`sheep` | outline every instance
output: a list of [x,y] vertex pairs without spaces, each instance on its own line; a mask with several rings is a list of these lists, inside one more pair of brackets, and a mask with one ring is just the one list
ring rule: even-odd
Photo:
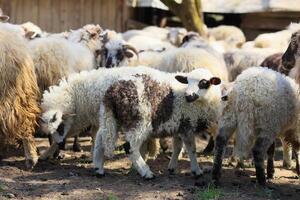
[[292,34],[288,47],[284,53],[282,57],[282,64],[280,70],[282,72],[286,74],[289,74],[289,76],[295,79],[298,84],[300,84],[300,59],[299,53],[300,39],[300,30]]
[[[116,77],[126,73],[130,73],[130,70],[136,70],[139,68],[134,68],[128,69],[128,67],[117,68],[119,69],[114,68],[107,70],[104,67],[97,70],[85,71],[73,74],[64,79],[57,85],[51,86],[48,90],[44,92],[41,105],[42,111],[40,127],[42,131],[47,134],[54,135],[54,140],[57,139],[56,133],[58,132],[65,136],[75,136],[89,127],[91,127],[90,133],[93,138],[99,128],[98,113],[102,92],[107,86],[103,85],[103,81],[107,77],[116,76]],[[48,150],[39,157],[43,160],[50,158],[58,148],[58,142],[52,144]],[[141,73],[144,68],[138,69]]]
[[24,30],[25,32],[25,37],[31,40],[37,38],[42,37],[43,33],[43,32],[40,27],[39,27],[31,22],[27,22],[20,25]]
[[261,185],[265,185],[264,162],[264,155],[268,154],[267,178],[273,178],[274,172],[274,168],[273,161],[275,145],[275,139],[279,136],[296,150],[297,172],[299,175],[300,141],[300,137],[297,126],[299,119],[299,86],[292,79],[270,69],[259,67],[253,67],[244,71],[237,78],[227,96],[227,100],[222,104],[222,114],[219,121],[219,130],[216,139],[216,144],[214,161],[212,173],[213,180],[218,184],[221,174],[222,161],[227,141],[236,130],[236,134],[235,154],[242,158],[246,157],[251,149],[253,154],[256,171],[257,182]]
[[36,72],[37,76],[38,85],[41,92],[48,89],[52,85],[56,85],[62,77],[66,76],[72,73],[79,72],[85,70],[90,70],[96,67],[95,58],[93,54],[89,49],[84,46],[80,44],[71,42],[61,38],[48,37],[50,38],[40,38],[33,40],[28,43],[29,50],[34,62]]
[[241,49],[239,50],[231,51],[224,54],[224,58],[229,74],[229,80],[230,82],[235,80],[238,75],[243,71],[251,66],[258,66],[269,56],[275,53],[277,53],[276,50],[268,49]]
[[33,135],[37,126],[37,121],[40,110],[38,103],[40,96],[34,71],[33,61],[28,53],[25,40],[10,29],[0,26],[0,46],[1,50],[0,57],[0,79],[1,83],[0,96],[0,142],[1,152],[6,145],[15,145],[21,141],[23,145],[26,161],[26,166],[29,170],[34,167],[38,160],[35,143]]
[[208,28],[208,33],[209,37],[213,37],[217,41],[224,41],[229,47],[234,48],[238,48],[240,47],[245,43],[246,39],[244,34],[238,27],[225,25],[220,25],[220,26],[212,28]]
[[170,42],[166,41],[162,41],[158,39],[152,37],[144,36],[135,36],[133,37],[132,37],[127,41],[128,43],[133,45],[139,51],[151,49],[174,49],[175,47]]
[[[274,70],[275,71],[279,71],[280,69],[281,64],[282,60],[282,57],[283,53],[275,53],[277,54],[273,54],[267,57],[260,65],[260,66],[265,67],[267,67]],[[287,75],[289,74],[284,74]]]
[[96,168],[96,174],[103,177],[104,173],[103,164],[105,155],[111,158],[118,136],[117,132],[121,129],[130,148],[129,157],[134,166],[142,177],[146,179],[152,179],[154,176],[149,167],[140,155],[140,145],[149,137],[160,137],[173,136],[173,154],[168,168],[171,174],[174,172],[177,165],[177,159],[182,147],[182,140],[186,147],[191,161],[191,172],[197,176],[201,176],[203,172],[198,165],[195,152],[195,135],[206,131],[208,127],[215,126],[219,113],[219,107],[221,95],[220,87],[221,79],[213,76],[209,70],[198,68],[189,73],[182,74],[168,73],[149,68],[140,69],[138,68],[127,68],[137,72],[129,76],[126,74],[114,79],[110,77],[117,72],[114,72],[103,81],[102,89],[103,95],[100,102],[99,113],[99,118],[100,128],[97,133],[95,143],[93,158],[93,162]]
[[93,52],[97,57],[97,51],[101,49],[102,45],[102,37],[103,29],[98,25],[88,24],[77,30],[71,30],[69,34],[68,35],[68,40],[76,43],[80,43],[84,45],[89,48],[91,52]]
[[290,38],[291,38],[293,32],[300,30],[300,24],[294,23],[292,23],[284,30],[272,33],[267,33],[261,34],[254,39],[254,47],[263,48],[269,48],[276,49],[278,53],[279,52],[282,52],[286,50],[288,46]]
[[179,48],[172,50],[166,50],[161,52],[153,51],[145,51],[138,53],[136,49],[131,45],[123,40],[119,39],[114,39],[116,40],[111,40],[104,44],[104,46],[102,50],[101,67],[117,67],[129,65],[130,66],[136,66],[141,65],[153,67],[153,68],[168,72],[187,72],[191,71],[196,68],[200,67],[209,69],[213,75],[220,77],[224,81],[228,81],[228,73],[223,59],[219,59],[204,49],[194,48]]

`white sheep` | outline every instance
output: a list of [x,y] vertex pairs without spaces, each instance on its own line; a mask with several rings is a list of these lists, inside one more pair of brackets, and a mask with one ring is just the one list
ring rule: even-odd
[[[57,139],[56,133],[59,132],[66,137],[68,132],[69,133],[68,137],[78,135],[88,127],[91,127],[91,136],[95,135],[99,127],[99,111],[98,113],[101,98],[103,95],[103,91],[109,87],[110,81],[105,78],[108,77],[111,79],[115,78],[127,73],[137,73],[137,68],[140,73],[142,73],[144,68],[139,68],[126,67],[122,68],[113,68],[108,70],[101,68],[97,70],[85,71],[70,75],[66,80],[62,80],[59,85],[50,87],[49,90],[44,92],[41,105],[43,113],[41,117],[41,129],[46,133],[54,134],[54,139]],[[51,147],[41,156],[41,159],[46,159],[52,156],[58,147],[57,143],[53,143]]]
[[289,44],[289,42],[293,32],[300,30],[300,24],[296,23],[292,23],[284,30],[272,33],[266,33],[258,35],[254,40],[254,47],[261,48],[269,48],[276,49],[278,53],[279,52],[282,52],[286,50]]
[[246,39],[244,34],[241,29],[237,28],[239,27],[225,25],[221,25],[216,27],[210,28],[208,28],[208,33],[209,37],[213,37],[216,41],[222,41],[227,44],[224,44],[222,45],[226,47],[225,49],[232,48],[237,48],[241,47],[244,42],[245,44]]
[[125,138],[130,148],[129,153],[129,157],[135,167],[142,177],[149,179],[154,178],[153,174],[143,159],[140,153],[140,147],[147,138],[172,136],[174,140],[173,145],[174,149],[168,169],[171,173],[176,169],[178,156],[182,147],[182,142],[185,144],[191,161],[191,171],[197,176],[202,175],[203,171],[199,168],[196,157],[195,135],[205,132],[209,127],[214,126],[218,118],[221,93],[219,85],[221,82],[220,78],[215,77],[206,69],[196,69],[189,73],[183,74],[166,73],[149,68],[127,68],[137,73],[131,75],[125,74],[117,78],[113,78],[118,69],[123,72],[124,68],[118,68],[103,80],[103,84],[101,88],[102,97],[100,102],[99,113],[100,128],[97,133],[93,157],[93,161],[96,168],[96,173],[101,176],[104,174],[103,163],[104,165],[104,154],[108,157],[112,155],[120,129],[125,134]]
[[236,132],[235,136],[236,142],[234,152],[239,158],[246,158],[251,150],[254,158],[256,172],[256,176],[259,184],[265,185],[264,162],[264,156],[268,153],[268,163],[267,172],[268,178],[273,178],[274,170],[273,160],[275,146],[275,140],[278,136],[284,139],[288,144],[292,145],[297,155],[297,171],[299,175],[300,141],[300,136],[297,127],[297,120],[299,120],[299,86],[292,79],[270,69],[259,67],[254,67],[246,70],[238,76],[227,96],[227,101],[224,102],[222,113],[219,123],[219,131],[216,140],[216,145],[214,162],[212,174],[214,180],[218,182],[220,178],[221,172],[222,161],[227,141]]
[[50,86],[58,84],[59,80],[63,77],[73,73],[79,72],[85,70],[90,70],[96,67],[96,63],[94,55],[88,48],[80,44],[71,42],[66,40],[62,38],[49,37],[47,38],[40,38],[33,40],[28,43],[29,49],[34,62],[36,74],[37,74],[38,84],[41,91],[42,92]]
[[267,48],[269,49],[241,49],[228,52],[224,54],[224,59],[228,70],[229,76],[229,81],[234,81],[237,76],[243,71],[251,66],[258,66],[269,56],[275,53],[279,53],[275,50],[271,49]]
[[221,58],[217,58],[217,56],[210,53],[208,50],[200,48],[176,48],[172,50],[155,51],[145,51],[138,53],[134,46],[133,46],[121,39],[114,39],[116,40],[111,40],[104,44],[102,51],[102,61],[101,66],[104,67],[134,66],[142,65],[152,67],[163,71],[170,72],[189,72],[199,67],[209,69],[213,75],[220,77],[224,81],[228,81],[228,74],[226,66],[224,60]]

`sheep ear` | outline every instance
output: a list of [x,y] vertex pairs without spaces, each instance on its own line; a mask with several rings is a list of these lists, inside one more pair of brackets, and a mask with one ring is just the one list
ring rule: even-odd
[[210,79],[210,83],[214,85],[219,85],[221,83],[221,79],[217,77],[213,77]]
[[66,113],[62,115],[62,119],[65,120],[71,117],[73,117],[77,115],[73,113]]
[[25,37],[25,38],[29,39],[33,39],[36,35],[36,33],[32,31],[28,31],[30,32],[26,32]]
[[176,78],[175,79],[181,83],[186,84],[188,84],[188,80],[187,77],[179,75],[178,75],[174,77]]

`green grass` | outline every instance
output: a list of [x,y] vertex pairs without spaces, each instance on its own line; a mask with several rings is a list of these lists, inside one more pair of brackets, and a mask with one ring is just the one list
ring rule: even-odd
[[118,200],[118,197],[114,196],[116,195],[110,194],[107,196],[108,195],[103,195],[103,196],[98,199],[100,200]]
[[215,200],[219,199],[222,195],[222,191],[219,189],[213,186],[209,185],[208,188],[203,191],[198,191],[196,194],[196,198],[199,200]]

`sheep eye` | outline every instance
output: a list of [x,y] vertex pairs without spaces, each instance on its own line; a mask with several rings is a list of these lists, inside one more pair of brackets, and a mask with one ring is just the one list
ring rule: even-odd
[[204,79],[200,81],[198,85],[199,88],[202,89],[206,89],[210,86],[210,82]]

